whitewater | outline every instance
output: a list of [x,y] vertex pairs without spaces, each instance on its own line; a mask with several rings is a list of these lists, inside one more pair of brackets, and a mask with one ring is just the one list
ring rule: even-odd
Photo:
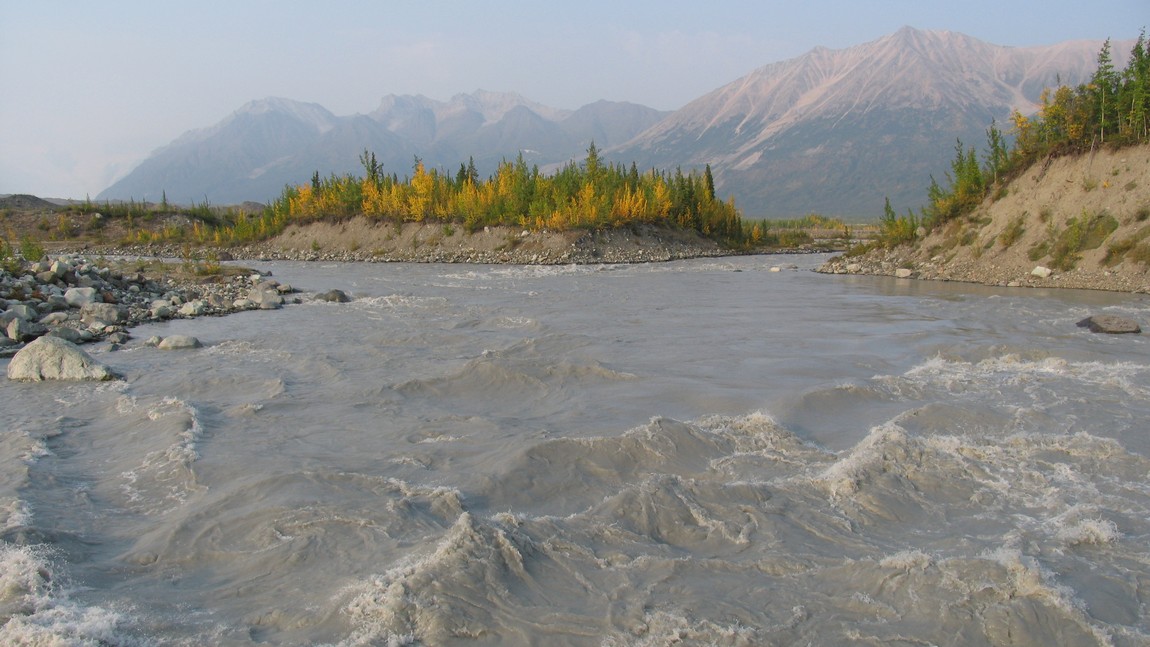
[[[814,273],[824,255],[719,258],[636,265],[552,266],[246,262],[307,293],[339,288],[354,297],[350,303],[304,302],[281,309],[144,325],[120,351],[98,344],[86,349],[126,379],[105,383],[0,383],[0,643],[60,645],[1150,645],[1150,344],[1143,335],[1101,336],[1074,325],[1088,315],[1110,313],[1150,322],[1146,295],[1010,288]],[[165,352],[142,343],[150,335],[194,334],[204,348]]]

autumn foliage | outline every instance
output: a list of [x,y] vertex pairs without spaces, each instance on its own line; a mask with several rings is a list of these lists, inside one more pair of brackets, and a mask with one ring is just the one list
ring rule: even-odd
[[385,222],[438,222],[461,225],[472,232],[485,226],[506,225],[536,230],[559,230],[621,227],[645,223],[690,229],[734,247],[746,244],[750,240],[733,200],[717,200],[709,165],[702,174],[651,170],[640,174],[636,167],[603,163],[593,142],[583,163],[569,163],[553,174],[544,174],[536,167],[529,167],[520,155],[515,161],[503,161],[492,176],[484,180],[477,177],[473,164],[462,165],[455,175],[428,168],[416,157],[410,177],[400,178],[382,173],[371,152],[360,157],[366,172],[362,178],[353,175],[313,177],[310,185],[288,186],[264,216],[272,227],[321,219],[359,215]]

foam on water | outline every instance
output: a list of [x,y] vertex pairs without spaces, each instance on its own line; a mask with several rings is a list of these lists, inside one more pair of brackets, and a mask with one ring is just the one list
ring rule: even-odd
[[1150,398],[1150,389],[1146,385],[1150,376],[1150,366],[1127,362],[1102,363],[1097,361],[1074,362],[1055,356],[1035,360],[1023,358],[1016,354],[1005,354],[972,362],[949,359],[937,356],[896,378],[876,376],[876,380],[886,383],[896,390],[903,385],[920,388],[944,389],[950,395],[969,393],[974,396],[981,396],[1011,387],[1031,391],[1064,381],[1108,391],[1144,400]]
[[[1081,434],[1062,436],[1014,435],[1004,444],[993,438],[915,435],[891,421],[876,428],[854,448],[836,455],[801,442],[761,414],[742,418],[710,418],[688,424],[660,418],[619,437],[545,441],[508,466],[504,481],[483,492],[481,496],[520,509],[578,508],[565,515],[460,515],[428,554],[400,564],[348,591],[347,611],[357,626],[345,644],[368,644],[379,640],[433,644],[469,639],[488,644],[525,642],[544,624],[557,644],[660,644],[671,639],[709,644],[783,644],[847,640],[888,644],[904,640],[1030,644],[1135,644],[1150,637],[1138,611],[1139,585],[1131,581],[1130,564],[1144,564],[1142,545],[1150,538],[1150,496],[1131,492],[1098,467],[1104,462],[1132,475],[1150,470],[1147,459],[1123,451],[1114,441]],[[1127,592],[1126,623],[1100,619],[1092,587],[1100,579]],[[571,490],[610,494],[598,501],[571,500]],[[1091,564],[1091,586],[1078,580],[1085,563]],[[1113,553],[1099,561],[1099,549]]]
[[105,607],[81,605],[73,600],[65,584],[66,578],[47,548],[39,546],[15,546],[0,542],[0,643],[11,645],[55,645],[73,647],[96,647],[106,645],[146,645],[125,631],[131,627],[131,618],[122,613]]
[[190,403],[174,397],[166,397],[143,405],[135,398],[121,396],[116,403],[116,411],[123,415],[133,434],[139,437],[141,447],[149,448],[142,456],[139,463],[121,471],[122,489],[132,506],[142,511],[155,512],[170,509],[183,503],[191,493],[204,489],[198,484],[193,466],[199,455],[197,448],[205,433],[198,410]]

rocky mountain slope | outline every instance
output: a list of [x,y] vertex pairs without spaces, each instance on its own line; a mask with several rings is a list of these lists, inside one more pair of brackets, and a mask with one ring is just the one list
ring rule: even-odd
[[[1079,41],[1046,47],[1016,48],[997,46],[957,33],[906,28],[876,41],[841,50],[817,48],[800,57],[764,66],[688,104],[632,141],[607,153],[655,167],[711,165],[720,195],[731,195],[750,216],[788,217],[814,212],[826,215],[875,218],[880,215],[887,195],[900,210],[921,204],[931,175],[941,176],[953,154],[956,139],[980,147],[993,119],[1004,131],[1011,111],[1032,112],[1044,87],[1083,82],[1093,72],[1102,42]],[[1115,43],[1114,53],[1126,55],[1131,46]]]
[[1150,293],[1150,145],[1049,159],[1034,165],[1000,192],[987,198],[975,212],[928,233],[912,244],[832,260],[822,268],[823,272],[880,274],[913,278],[964,281],[1006,286],[1090,288]]

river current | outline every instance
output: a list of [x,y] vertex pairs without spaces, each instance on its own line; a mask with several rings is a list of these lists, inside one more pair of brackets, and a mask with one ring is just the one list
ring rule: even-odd
[[[287,308],[141,326],[122,350],[87,349],[126,379],[99,383],[0,383],[0,642],[68,645],[1150,645],[1150,340],[1141,335],[1101,336],[1074,325],[1089,314],[1112,313],[1150,323],[1148,297],[1099,292],[1017,289],[813,273],[822,256],[752,256],[638,265],[540,267],[398,264],[246,263],[304,291],[345,290],[351,303],[304,302]],[[194,334],[205,347],[166,352],[142,344],[149,335]]]

